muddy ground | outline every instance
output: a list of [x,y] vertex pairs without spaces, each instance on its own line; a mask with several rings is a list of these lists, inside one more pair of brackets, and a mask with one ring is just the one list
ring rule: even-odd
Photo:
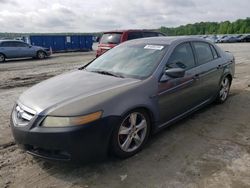
[[227,44],[219,45],[224,49],[233,52],[237,61],[235,78],[233,82],[230,97],[224,105],[211,105],[161,132],[153,137],[142,152],[131,158],[124,160],[109,159],[101,163],[80,166],[48,162],[34,158],[19,149],[13,140],[9,125],[9,117],[13,103],[22,92],[32,85],[50,77],[78,67],[94,58],[94,52],[57,54],[43,61],[33,60],[13,60],[0,65],[0,119],[0,187],[84,187],[111,187],[178,187],[233,187],[237,188],[250,187],[250,44]]

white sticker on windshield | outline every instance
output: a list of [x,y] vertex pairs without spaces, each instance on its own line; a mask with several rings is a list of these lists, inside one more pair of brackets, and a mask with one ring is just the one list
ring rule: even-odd
[[165,47],[164,46],[158,45],[147,45],[143,48],[146,49],[157,50],[161,50]]

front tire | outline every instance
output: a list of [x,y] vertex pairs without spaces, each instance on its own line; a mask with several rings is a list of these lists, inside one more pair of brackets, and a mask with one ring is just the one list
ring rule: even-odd
[[0,63],[6,62],[5,61],[5,55],[0,53]]
[[123,116],[119,125],[120,126],[117,126],[113,132],[112,137],[111,143],[112,151],[114,155],[120,158],[127,158],[132,156],[141,150],[147,141],[149,136],[150,128],[150,120],[148,115],[145,111],[141,110],[135,110],[128,113],[124,116]]
[[41,51],[38,51],[37,54],[37,59],[45,59],[46,55],[45,52]]
[[220,89],[216,99],[216,102],[221,104],[225,102],[227,99],[229,94],[231,83],[231,81],[229,77],[227,76],[223,78],[220,84]]

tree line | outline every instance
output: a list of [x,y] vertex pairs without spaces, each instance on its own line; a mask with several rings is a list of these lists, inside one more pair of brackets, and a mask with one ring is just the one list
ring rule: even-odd
[[165,27],[163,26],[157,30],[170,36],[181,35],[196,35],[217,34],[241,34],[250,33],[250,17],[249,17],[245,19],[239,19],[233,22],[227,21],[219,22],[221,23],[215,22],[203,22],[192,24],[183,25],[178,27]]
[[[158,29],[154,29],[163,33],[164,33],[169,36],[184,35],[197,35],[218,34],[243,34],[247,33],[250,34],[250,17],[249,17],[245,19],[239,19],[233,22],[228,21],[218,22],[203,22],[191,24],[184,25],[176,27],[165,27],[163,26]],[[6,33],[8,32],[4,33],[0,33],[0,38],[6,37],[8,38],[12,38],[25,36],[34,35],[39,35],[39,33]],[[96,32],[94,33],[40,33],[42,35],[54,35],[52,34],[59,35],[84,35],[89,34],[95,36],[101,36],[103,32]]]

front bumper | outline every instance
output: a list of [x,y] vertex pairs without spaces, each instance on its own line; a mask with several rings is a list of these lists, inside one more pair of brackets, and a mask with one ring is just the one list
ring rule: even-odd
[[36,156],[46,159],[52,160],[71,161],[77,162],[82,161],[86,162],[94,160],[94,161],[103,160],[107,154],[109,143],[110,138],[114,126],[118,124],[119,118],[115,116],[103,118],[94,122],[85,125],[68,127],[62,128],[47,128],[39,126],[39,122],[41,122],[42,117],[38,116],[34,122],[31,121],[32,125],[28,125],[24,127],[16,127],[11,118],[11,126],[13,135],[17,144],[18,144],[29,153]]

